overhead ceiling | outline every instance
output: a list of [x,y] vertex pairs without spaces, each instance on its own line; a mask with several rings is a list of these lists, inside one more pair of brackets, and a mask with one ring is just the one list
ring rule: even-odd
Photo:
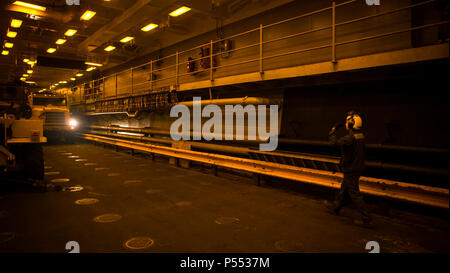
[[[169,0],[74,0],[22,0],[26,2],[46,7],[46,12],[32,12],[36,15],[21,12],[14,0],[1,1],[0,20],[0,27],[1,47],[6,41],[15,43],[13,48],[9,49],[9,55],[0,55],[0,84],[19,82],[19,78],[31,67],[22,60],[26,58],[36,60],[39,56],[69,60],[86,61],[91,61],[104,64],[103,69],[110,68],[147,53],[159,47],[163,47],[203,33],[215,28],[217,17],[229,22],[244,18],[293,0],[272,1],[266,0],[193,0],[189,1]],[[33,72],[28,80],[36,82],[36,88],[46,88],[50,85],[62,80],[68,80],[81,70],[76,68],[52,67],[38,63],[33,68]],[[8,38],[6,34],[12,18],[23,20],[22,26],[18,30],[18,35],[14,38]],[[169,13],[183,5],[191,7],[191,11],[179,17],[169,17]],[[63,37],[67,29],[77,29],[76,35],[64,38],[68,41],[61,45],[56,45],[55,41]],[[91,20],[84,21],[79,18],[87,9],[97,12]],[[141,28],[150,23],[157,23],[159,27],[157,31],[142,32]],[[125,36],[134,36],[134,40],[126,44],[122,44],[118,41]],[[109,53],[103,49],[108,45],[115,45],[117,49]],[[162,30],[166,33],[163,45],[159,39]],[[46,52],[48,48],[56,48],[56,52],[50,54]],[[78,1],[80,5],[67,5]],[[167,40],[167,33],[171,34]],[[90,74],[84,71],[85,76]]]

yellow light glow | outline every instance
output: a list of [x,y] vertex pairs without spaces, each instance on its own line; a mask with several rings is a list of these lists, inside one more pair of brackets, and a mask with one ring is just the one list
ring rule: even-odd
[[86,65],[96,66],[100,67],[104,65],[103,64],[91,62],[85,62]]
[[80,77],[84,75],[82,73],[78,73],[74,76]]
[[20,28],[21,26],[23,21],[21,20],[16,19],[12,19],[10,26],[14,28]]
[[22,81],[26,81],[26,78],[22,77],[19,79]]
[[78,30],[72,29],[68,29],[65,33],[64,35],[67,36],[73,36],[77,31]]
[[31,84],[35,84],[37,82],[31,81],[26,81],[26,83]]
[[75,81],[77,79],[75,78],[70,78],[71,81]]
[[42,11],[46,11],[46,7],[41,6],[37,5],[24,2],[20,1],[15,1],[13,4],[20,6],[29,8]]
[[143,31],[149,31],[159,26],[156,24],[151,23],[151,24],[146,25],[146,26],[140,29]]
[[47,53],[53,53],[57,50],[54,48],[48,48],[47,51]]
[[108,47],[104,48],[104,50],[109,52],[110,51],[114,50],[116,47],[109,45],[111,46],[106,46]]
[[28,63],[29,61],[30,60],[26,58],[22,60],[24,61],[22,62]]
[[55,82],[54,86],[58,86],[60,84],[56,83]]
[[27,70],[28,75],[29,74],[32,74],[33,72],[33,70]]
[[26,74],[23,74],[22,77],[28,77],[30,75]]
[[7,55],[9,54],[9,51],[6,50],[2,50],[2,53],[1,54],[6,56]]
[[134,39],[134,37],[128,36],[123,38],[120,40],[120,42],[125,43],[130,41]]
[[14,38],[17,36],[17,32],[13,31],[12,31],[8,29],[7,33],[7,37]]
[[90,67],[85,70],[87,71],[91,71],[97,68],[95,67]]
[[5,42],[4,45],[6,48],[12,48],[14,44],[9,42]]
[[170,16],[175,17],[183,14],[191,10],[191,8],[184,6],[182,7],[181,7],[174,11],[169,14]]
[[64,39],[58,39],[55,43],[59,45],[63,44],[67,41]]
[[94,15],[95,17],[96,12],[88,10],[87,11],[86,10],[80,18],[82,20],[86,20],[84,21],[90,20]]
[[59,81],[59,83],[63,84],[67,83],[67,81]]

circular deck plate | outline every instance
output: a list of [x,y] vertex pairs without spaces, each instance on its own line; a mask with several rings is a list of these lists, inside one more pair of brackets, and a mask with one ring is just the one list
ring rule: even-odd
[[147,194],[153,194],[160,193],[163,191],[159,189],[149,189],[147,190],[146,191]]
[[82,186],[76,185],[78,186],[73,186],[67,187],[63,190],[65,191],[75,192],[82,191],[84,188]]
[[61,173],[58,171],[54,171],[52,172],[45,172],[44,175],[57,175]]
[[235,217],[220,217],[214,221],[216,222],[214,223],[219,224],[225,224],[223,225],[232,224],[236,224],[240,222],[240,219]]
[[74,202],[78,205],[91,205],[99,202],[99,200],[95,198],[85,198],[77,200]]
[[279,203],[278,206],[282,208],[291,208],[297,206],[293,203],[281,202],[283,203]]
[[188,201],[179,201],[181,202],[176,202],[175,205],[179,207],[183,207],[192,205],[192,202]]
[[131,249],[136,250],[148,248],[154,244],[154,240],[148,237],[135,237],[128,240],[124,243],[125,247]]
[[124,184],[132,184],[141,183],[142,181],[143,180],[136,179],[134,180],[126,180],[125,179]]
[[52,179],[51,182],[56,183],[61,183],[68,182],[71,180],[68,178],[59,178],[55,179]]
[[277,249],[283,252],[302,252],[304,251],[304,247],[302,243],[296,241],[288,240],[278,240],[280,241],[276,241],[274,245]]
[[112,213],[107,213],[109,214],[104,214],[97,216],[93,219],[95,222],[102,223],[109,223],[119,221],[122,217],[121,215]]

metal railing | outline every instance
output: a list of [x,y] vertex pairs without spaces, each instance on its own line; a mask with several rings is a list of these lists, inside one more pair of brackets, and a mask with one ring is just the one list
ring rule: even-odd
[[[268,64],[275,59],[303,53],[327,49],[331,51],[328,57],[320,54],[324,61],[337,62],[337,47],[394,35],[436,27],[441,25],[448,24],[448,20],[424,24],[420,26],[402,28],[372,35],[339,41],[337,34],[338,28],[380,17],[407,11],[411,9],[428,5],[437,0],[431,0],[396,8],[357,18],[336,22],[337,9],[358,2],[358,0],[351,0],[337,4],[333,0],[331,6],[299,15],[285,20],[266,25],[261,25],[256,28],[224,38],[211,41],[183,51],[178,51],[172,54],[108,76],[78,85],[78,92],[71,96],[72,103],[88,103],[98,101],[152,93],[160,89],[201,80],[209,80],[212,84],[215,78],[233,75],[242,74],[244,65],[251,65],[247,72],[258,72],[263,75]],[[267,30],[282,25],[323,13],[329,13],[329,20],[330,24],[299,32],[270,39],[263,39]],[[328,34],[320,38],[325,41],[313,46],[277,53],[269,54],[270,50],[264,49],[270,45],[283,41],[288,43],[294,38],[304,37],[309,34],[324,32],[325,30]],[[224,51],[219,48],[226,41],[245,37],[247,44]],[[219,56],[235,54],[250,50],[250,54],[246,54],[242,57],[234,56],[219,64],[217,60]],[[185,61],[179,61],[202,49],[207,52],[200,57]],[[200,64],[200,68],[194,71],[181,72],[180,68],[191,64]],[[239,71],[233,70],[229,72],[224,70],[240,66]],[[251,35],[255,35],[255,41],[248,42]],[[276,67],[281,68],[291,66],[283,64]]]
[[[90,141],[103,143],[132,150],[132,152],[137,151],[149,153],[152,155],[156,154],[175,159],[177,166],[180,160],[185,160],[214,166],[216,175],[218,167],[253,173],[259,176],[263,175],[296,181],[326,187],[335,188],[339,188],[343,175],[337,172],[314,169],[284,164],[224,155],[213,153],[208,153],[158,145],[92,134],[79,133],[79,137]],[[397,200],[405,201],[419,204],[447,209],[449,208],[449,190],[447,189],[418,185],[389,180],[367,177],[360,177],[360,188],[362,193]],[[334,160],[328,160],[332,163]]]

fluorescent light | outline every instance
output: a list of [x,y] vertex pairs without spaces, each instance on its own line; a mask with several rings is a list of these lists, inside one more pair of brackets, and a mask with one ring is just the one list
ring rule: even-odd
[[170,16],[175,17],[183,14],[191,10],[191,8],[184,6],[182,7],[181,7],[174,11],[169,14]]
[[85,70],[87,71],[91,71],[97,68],[95,67],[90,67]]
[[73,36],[77,31],[78,30],[72,29],[68,29],[65,33],[64,35],[67,36]]
[[5,42],[4,45],[6,48],[12,48],[14,44],[9,42]]
[[54,48],[48,48],[47,51],[47,53],[53,53],[57,50]]
[[26,74],[23,74],[22,77],[28,77],[30,75]]
[[55,43],[59,45],[63,44],[67,41],[64,39],[58,39]]
[[109,45],[111,46],[106,46],[108,47],[104,48],[104,50],[109,52],[110,51],[114,50],[116,47]]
[[82,73],[78,73],[74,76],[80,77],[84,75]]
[[23,21],[21,20],[16,19],[12,19],[11,23],[10,24],[11,27],[16,28],[20,28],[22,24]]
[[54,86],[58,86],[60,84],[56,83],[55,82]]
[[35,84],[37,82],[31,81],[25,81],[26,83],[31,84]]
[[123,38],[120,40],[120,42],[125,43],[130,41],[134,39],[134,37],[128,36]]
[[103,64],[91,62],[85,62],[85,64],[93,66],[98,66],[99,67],[103,66]]
[[85,20],[86,21],[91,19],[96,13],[96,12],[88,10],[87,11],[86,10],[80,18],[81,20]]
[[156,24],[151,23],[151,24],[146,25],[146,26],[140,29],[143,31],[149,31],[159,26]]
[[67,81],[59,81],[59,83],[63,84],[67,83]]
[[13,31],[12,31],[8,29],[7,32],[7,37],[14,38],[17,36],[17,32]]
[[77,79],[75,78],[70,78],[71,81],[75,81]]
[[46,7],[41,6],[37,5],[24,2],[20,1],[15,1],[13,4],[20,6],[29,8],[42,11],[46,11]]
[[1,54],[6,56],[7,55],[9,54],[9,51],[5,50],[2,50]]
[[22,60],[24,61],[22,62],[28,63],[30,60],[26,58]]
[[33,72],[33,70],[27,70],[28,75],[29,74],[32,74]]
[[26,81],[26,78],[22,77],[19,79],[22,81]]

